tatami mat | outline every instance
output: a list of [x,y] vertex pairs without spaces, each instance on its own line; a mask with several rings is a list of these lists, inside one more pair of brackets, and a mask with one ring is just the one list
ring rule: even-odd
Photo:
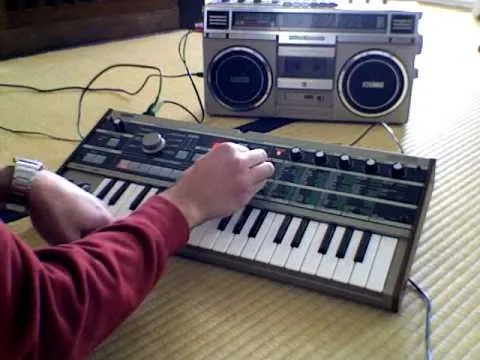
[[[180,360],[347,359],[424,359],[424,304],[411,290],[406,293],[400,313],[392,314],[361,305],[234,271],[173,257],[167,273],[143,304],[92,356],[92,360]],[[480,143],[480,55],[477,51],[480,41],[480,29],[470,14],[423,6],[422,27],[425,46],[417,62],[419,77],[415,83],[409,124],[394,127],[408,154],[438,158],[435,190],[410,276],[429,293],[433,300],[432,339],[435,359],[480,359]],[[183,31],[166,34],[57,52],[0,63],[2,81],[27,83],[45,87],[69,84],[84,84],[98,71],[114,62],[132,62],[161,65],[166,73],[175,74],[183,71],[174,52],[165,52],[165,45],[174,48]],[[0,98],[0,125],[53,132],[58,135],[73,136],[77,94],[35,95],[26,92],[2,90]],[[61,163],[76,145],[8,134],[0,132],[0,162],[7,163],[14,154],[41,158],[53,169]],[[349,143],[365,130],[365,125],[297,123],[275,131],[275,135],[327,142]],[[82,126],[85,131],[96,122],[108,107],[140,113],[149,103],[156,88],[153,83],[139,97],[129,98],[106,94],[90,94],[85,99]],[[198,108],[188,81],[169,79],[165,84],[165,96],[183,103],[191,109]],[[125,86],[133,90],[139,82],[142,74],[132,71],[107,75],[97,86]],[[359,145],[365,147],[398,151],[382,127],[376,127]],[[189,63],[195,71],[202,66],[200,35],[193,35],[189,44]],[[30,244],[39,244],[27,220],[13,226]],[[246,121],[241,119],[208,119],[210,125],[233,127]],[[159,115],[190,121],[186,114],[172,107],[166,107]]]

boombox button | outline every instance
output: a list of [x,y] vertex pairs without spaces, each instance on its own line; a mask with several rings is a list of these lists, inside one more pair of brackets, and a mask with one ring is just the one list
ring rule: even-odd
[[391,37],[390,39],[390,43],[395,44],[409,45],[414,43],[414,39],[409,37]]

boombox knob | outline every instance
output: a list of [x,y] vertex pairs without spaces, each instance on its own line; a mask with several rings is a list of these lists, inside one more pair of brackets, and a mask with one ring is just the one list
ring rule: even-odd
[[162,150],[166,145],[166,141],[159,132],[152,132],[144,135],[142,141],[142,151],[145,153],[149,154],[153,154],[158,152]]

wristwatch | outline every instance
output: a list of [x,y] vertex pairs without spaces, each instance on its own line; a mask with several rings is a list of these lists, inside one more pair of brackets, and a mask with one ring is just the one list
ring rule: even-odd
[[22,213],[27,213],[27,200],[33,179],[38,172],[44,168],[44,164],[39,161],[20,157],[16,157],[14,160],[15,165],[11,183],[10,186],[10,195],[7,204],[5,205],[6,209]]

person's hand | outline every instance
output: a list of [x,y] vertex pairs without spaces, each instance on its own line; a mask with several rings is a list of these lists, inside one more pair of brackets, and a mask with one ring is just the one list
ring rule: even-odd
[[244,146],[232,143],[221,143],[216,146],[185,171],[179,181],[172,187],[161,194],[177,206],[182,211],[191,227],[212,218],[230,215],[236,210],[247,204],[256,193],[264,186],[267,179],[274,174],[274,166],[268,159],[266,152],[262,149],[250,150]]
[[52,172],[46,170],[42,170],[37,174],[33,180],[32,185],[28,198],[28,207],[31,219],[34,226],[38,233],[50,244],[55,245],[63,243],[68,243],[79,239],[96,230],[109,224],[113,221],[112,217],[99,199],[58,175]]

